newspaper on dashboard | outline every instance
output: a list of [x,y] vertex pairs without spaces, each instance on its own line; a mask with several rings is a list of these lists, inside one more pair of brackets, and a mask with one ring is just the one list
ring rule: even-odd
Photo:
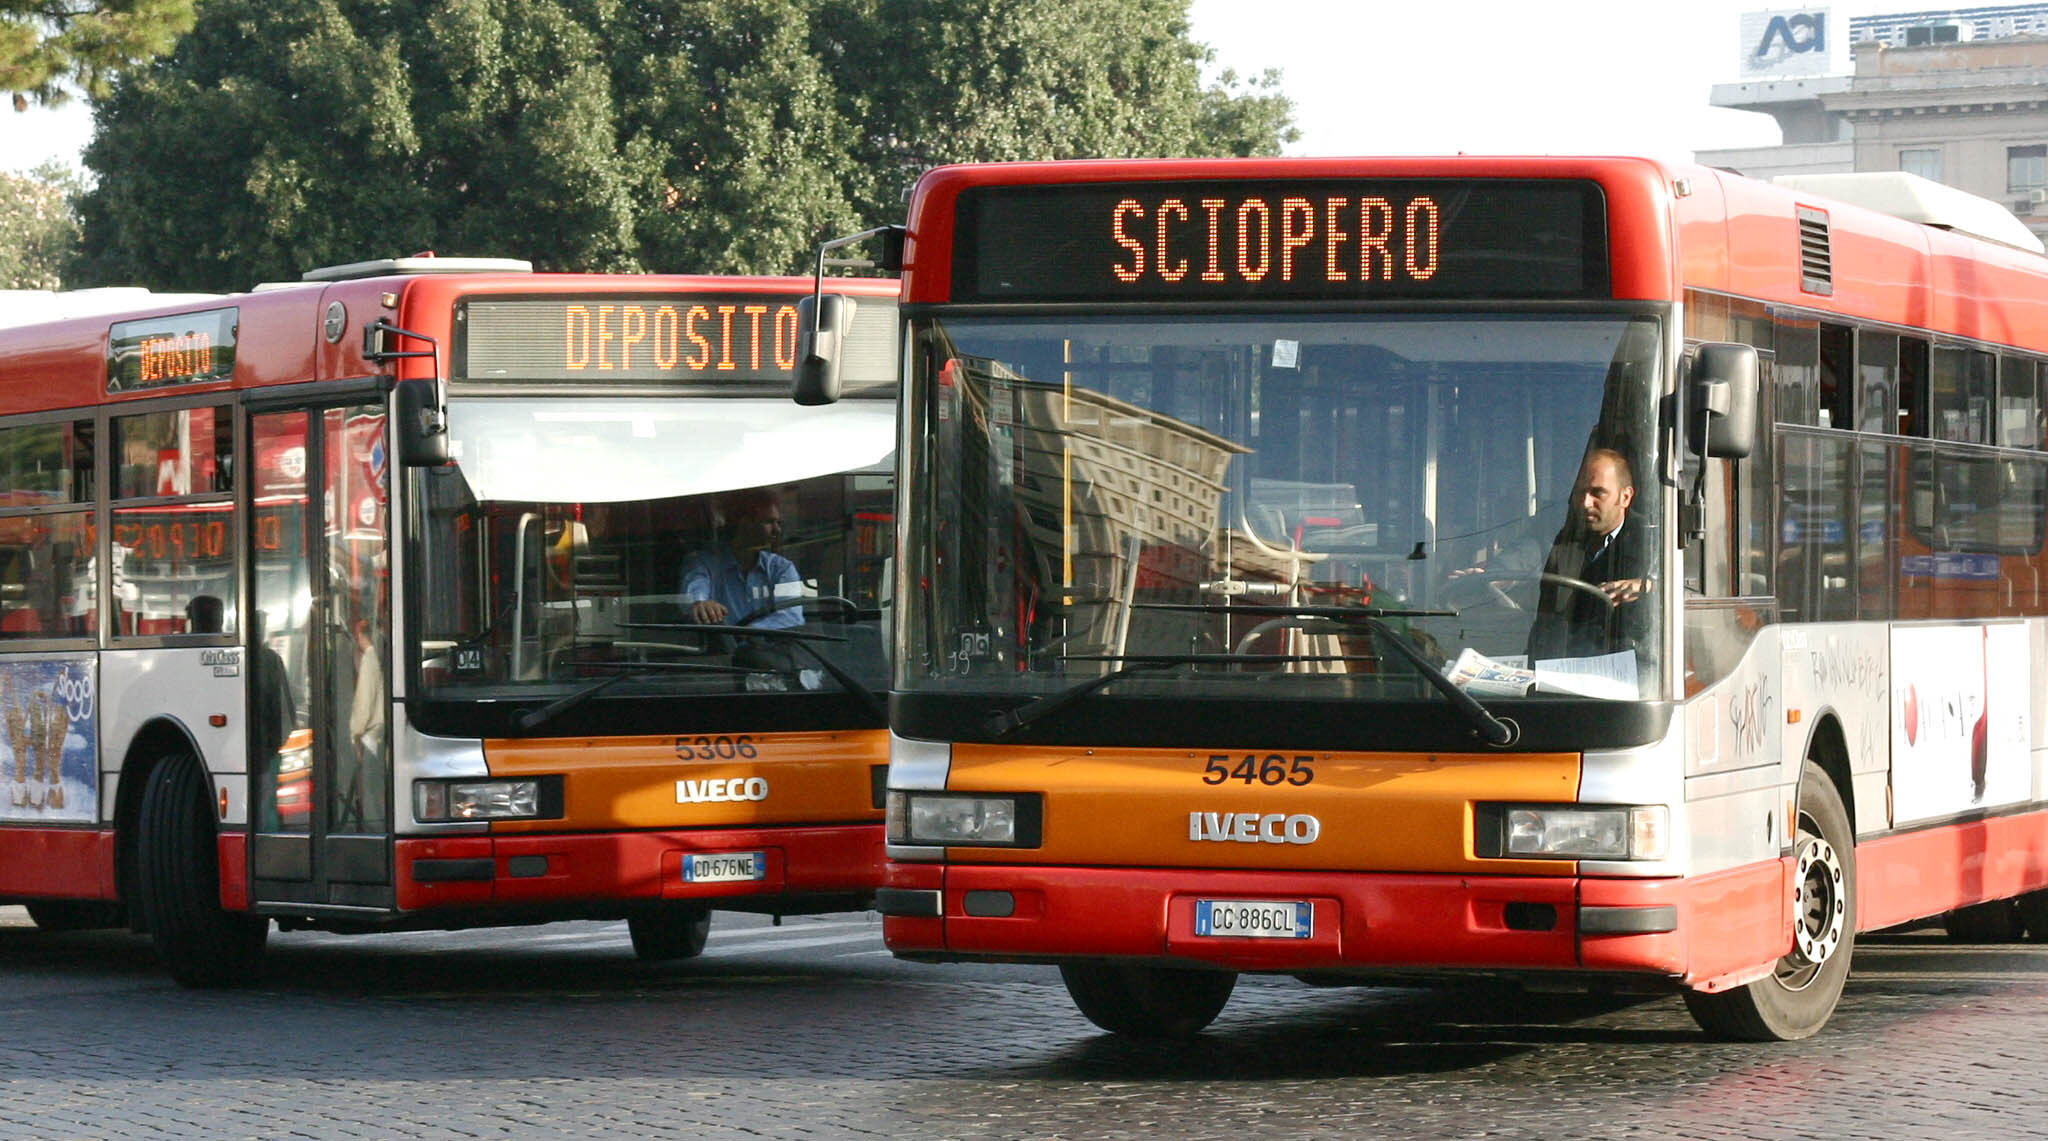
[[1554,693],[1617,700],[1634,700],[1640,697],[1634,651],[1580,658],[1543,659],[1528,668],[1526,658],[1494,659],[1467,647],[1444,669],[1451,682],[1477,696],[1518,697],[1536,693]]
[[1468,647],[1462,650],[1458,658],[1445,670],[1449,679],[1460,688],[1480,696],[1526,696],[1538,680],[1535,671],[1488,657]]

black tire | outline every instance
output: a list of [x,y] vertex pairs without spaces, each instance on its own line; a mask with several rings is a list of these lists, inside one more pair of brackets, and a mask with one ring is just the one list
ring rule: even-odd
[[633,913],[627,918],[632,945],[637,957],[643,962],[660,962],[692,958],[701,954],[706,944],[712,916],[707,907],[693,905],[665,905]]
[[1949,939],[1954,942],[1980,944],[2006,943],[2019,941],[2025,929],[2016,900],[1994,900],[1949,911],[1942,916],[1942,924]]
[[127,917],[118,903],[94,900],[40,900],[25,903],[26,912],[40,930],[53,932],[111,928],[125,926]]
[[1191,1037],[1206,1028],[1224,1008],[1235,986],[1237,973],[1221,970],[1133,965],[1093,961],[1061,964],[1060,974],[1077,1008],[1095,1025],[1114,1034],[1150,1039],[1178,1039]]
[[1716,993],[1685,991],[1684,1000],[1697,1023],[1712,1036],[1742,1041],[1789,1041],[1809,1037],[1824,1026],[1838,1003],[1850,966],[1856,932],[1854,834],[1845,809],[1831,778],[1811,759],[1804,764],[1799,792],[1797,844],[1799,893],[1792,951],[1778,962],[1770,975],[1738,988]]
[[151,770],[143,796],[137,834],[137,893],[139,906],[161,962],[180,985],[191,987],[226,987],[250,982],[261,962],[269,926],[268,919],[222,909],[211,784],[197,758],[179,753],[165,758]]

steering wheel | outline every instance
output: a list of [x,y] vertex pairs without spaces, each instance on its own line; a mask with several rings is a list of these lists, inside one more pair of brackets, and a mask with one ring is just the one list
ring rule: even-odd
[[815,596],[777,599],[767,606],[752,613],[733,625],[741,627],[751,626],[770,615],[789,608],[808,605],[823,605],[838,611],[842,620],[851,620],[859,611],[859,607],[850,600],[840,596],[819,595]]
[[[1535,581],[1545,585],[1552,585],[1586,593],[1596,598],[1610,609],[1617,604],[1600,586],[1581,579],[1551,572],[1487,572],[1483,568],[1474,574],[1465,577],[1482,581],[1497,603],[1513,610],[1520,611],[1526,609],[1502,588],[1502,583]],[[1454,587],[1465,580],[1453,580]]]

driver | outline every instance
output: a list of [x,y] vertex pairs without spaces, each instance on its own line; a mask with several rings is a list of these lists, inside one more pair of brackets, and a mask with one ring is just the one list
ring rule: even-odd
[[781,507],[774,493],[763,487],[732,493],[721,504],[726,527],[726,542],[691,554],[684,560],[680,596],[693,621],[701,624],[747,623],[758,628],[799,627],[805,620],[798,605],[773,610],[777,599],[797,596],[800,581],[796,565],[773,549],[782,539]]
[[1600,447],[1587,453],[1574,486],[1572,519],[1554,541],[1544,567],[1545,574],[1579,581],[1582,586],[1569,586],[1546,578],[1539,597],[1539,612],[1530,633],[1531,659],[1586,657],[1639,649],[1647,640],[1653,613],[1645,599],[1650,591],[1648,535],[1646,526],[1628,526],[1628,514],[1635,492],[1630,464],[1619,451]]

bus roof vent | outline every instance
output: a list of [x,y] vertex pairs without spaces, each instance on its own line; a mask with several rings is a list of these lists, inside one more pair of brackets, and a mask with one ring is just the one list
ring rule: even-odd
[[2043,242],[2003,204],[1902,171],[1779,176],[1772,183],[1805,196],[1822,196],[1930,226],[1951,230],[2035,253],[2044,253]]
[[483,273],[533,273],[532,262],[520,259],[464,257],[438,257],[430,253],[406,257],[381,259],[313,269],[303,274],[302,280],[313,282],[331,282],[374,277],[416,274]]
[[1803,291],[1823,295],[1832,295],[1831,256],[1828,215],[1822,210],[1802,206],[1797,208],[1800,248],[1801,286]]

